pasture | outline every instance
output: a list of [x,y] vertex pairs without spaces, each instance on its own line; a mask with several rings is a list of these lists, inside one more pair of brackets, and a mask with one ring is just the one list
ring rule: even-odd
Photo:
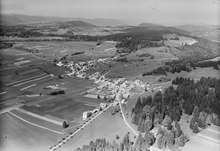
[[[36,49],[40,52],[35,54],[37,55],[37,56],[50,59],[54,59],[58,57],[64,56],[68,56],[68,59],[75,61],[79,61],[79,60],[83,61],[92,59],[105,57],[112,56],[113,53],[114,55],[115,47],[116,43],[106,42],[102,42],[101,45],[95,45],[98,43],[94,42],[76,41],[67,42],[63,42],[60,41],[56,42],[23,42],[18,44],[22,45],[27,48],[34,49]],[[79,52],[83,52],[83,54],[75,55],[74,54]]]
[[83,112],[92,110],[96,107],[100,105],[98,104],[102,102],[101,101],[96,99],[87,98],[80,96],[73,95],[72,97],[68,97],[64,95],[60,96],[58,96],[44,101],[42,102],[37,102],[36,100],[36,103],[31,105],[26,105],[21,108],[26,110],[42,116],[49,115],[56,117],[63,120],[67,120],[74,123],[75,122],[81,122]]
[[19,119],[8,113],[0,115],[1,129],[1,150],[4,151],[30,151],[30,148],[32,151],[47,150],[48,150],[48,146],[50,146],[54,144],[58,141],[61,136],[58,134],[45,130],[22,121]]

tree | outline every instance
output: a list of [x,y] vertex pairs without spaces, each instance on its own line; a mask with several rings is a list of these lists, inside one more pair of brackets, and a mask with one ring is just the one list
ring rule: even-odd
[[145,123],[144,119],[141,119],[141,120],[138,125],[138,131],[143,133],[145,130]]
[[201,128],[205,128],[206,126],[206,122],[207,114],[203,111],[201,112],[200,113],[198,121],[198,126]]
[[193,133],[198,133],[199,132],[198,123],[196,121],[193,128]]
[[212,114],[209,114],[206,119],[206,126],[210,126],[212,124],[213,118]]
[[199,110],[198,106],[195,106],[193,112],[193,117],[195,118],[195,122],[198,122],[199,114]]
[[141,111],[142,109],[142,105],[140,97],[139,97],[135,105],[135,113],[137,113]]
[[174,145],[174,129],[172,128],[168,134],[168,136],[167,145],[169,149],[173,149]]
[[134,150],[137,151],[141,151],[142,149],[142,145],[144,138],[143,140],[142,136],[140,132],[135,143],[135,145]]
[[147,120],[145,122],[145,130],[146,132],[150,132],[151,128],[152,130],[153,125],[152,120],[151,121],[148,117]]
[[164,135],[164,132],[160,124],[157,132],[157,135],[162,134],[160,135]]
[[175,122],[175,129],[174,134],[175,138],[176,138],[180,137],[181,133],[182,133],[181,128],[178,122]]
[[135,123],[136,120],[136,114],[134,113],[133,112],[131,121],[134,125],[136,122]]
[[148,131],[145,132],[145,138],[144,136],[145,140],[145,141],[148,146],[152,146],[154,144],[155,140],[154,135]]
[[193,129],[195,124],[195,118],[193,116],[190,121],[190,128]]
[[63,127],[64,129],[68,127],[69,126],[67,122],[65,120],[63,123]]
[[154,94],[153,102],[157,104],[160,104],[162,101],[162,93],[163,92],[160,91],[156,92],[155,96]]
[[164,135],[160,134],[158,135],[156,141],[157,139],[156,143],[159,149],[162,149],[166,147],[166,144]]
[[162,124],[165,128],[166,126],[168,130],[170,130],[172,126],[171,123],[172,123],[171,118],[167,115],[166,115],[162,123]]
[[122,143],[124,147],[124,149],[125,147],[127,151],[128,150],[130,146],[130,142],[128,132],[124,137]]
[[185,144],[185,137],[183,133],[182,133],[180,137],[177,139],[176,143],[179,147],[183,147]]

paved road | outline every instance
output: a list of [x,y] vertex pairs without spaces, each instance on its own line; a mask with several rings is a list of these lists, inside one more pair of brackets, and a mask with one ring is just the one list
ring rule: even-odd
[[62,145],[67,141],[70,139],[79,132],[81,131],[81,129],[85,127],[94,120],[105,111],[113,105],[113,103],[112,103],[103,110],[98,113],[88,121],[82,126],[73,133],[67,137],[59,143],[50,149],[48,150],[51,151],[52,151],[58,148]]

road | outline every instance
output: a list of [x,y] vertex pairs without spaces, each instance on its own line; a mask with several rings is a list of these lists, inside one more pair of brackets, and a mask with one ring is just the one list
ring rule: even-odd
[[105,111],[112,106],[114,102],[110,104],[108,105],[110,106],[108,106],[104,109],[98,113],[88,121],[82,126],[73,133],[71,134],[63,140],[56,145],[50,149],[48,150],[51,151],[52,151],[58,148],[67,141],[79,132],[90,123],[94,120]]
[[122,108],[121,101],[119,101],[119,104],[122,115],[122,117],[127,126],[132,130],[134,134],[138,136],[138,133],[130,126],[126,120],[126,119],[124,115],[123,109]]

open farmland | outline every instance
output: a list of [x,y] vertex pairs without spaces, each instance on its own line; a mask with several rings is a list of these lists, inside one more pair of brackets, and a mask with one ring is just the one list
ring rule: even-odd
[[[113,108],[107,110],[91,123],[89,125],[84,128],[77,134],[72,138],[64,145],[59,148],[60,151],[68,151],[81,146],[85,144],[89,144],[89,142],[96,139],[97,138],[105,138],[109,141],[113,141],[114,139],[117,143],[118,142],[122,141],[124,135],[128,132],[130,132],[130,137],[131,141],[135,141],[134,134],[126,125],[123,120],[120,112],[114,115],[111,114],[111,112],[115,109]],[[115,139],[117,135],[119,136],[119,140],[117,140]]]
[[[96,42],[75,41],[74,41],[68,42],[59,41],[57,42],[23,42],[18,44],[21,45],[26,48],[32,49],[36,49],[40,52],[35,55],[45,58],[52,59],[58,58],[56,57],[66,56],[74,61],[77,61],[85,59],[85,60],[89,60],[97,58],[107,57],[111,56],[114,52],[116,43],[114,42],[110,42],[106,41],[102,42],[99,46]],[[75,54],[77,53],[83,53],[81,54]]]
[[5,124],[1,124],[1,149],[2,151],[6,151],[10,150],[11,151],[29,151],[31,147],[32,151],[47,150],[49,146],[53,144],[61,137],[60,134],[58,134],[45,130],[22,121],[19,119],[8,113],[1,115],[0,116],[0,122]]
[[70,98],[64,96],[60,96],[60,97],[53,98],[46,101],[37,103],[32,105],[25,106],[21,107],[26,110],[30,111],[43,116],[48,115],[54,116],[61,119],[65,120],[69,120],[71,122],[79,122],[81,121],[82,113],[85,111],[91,110],[98,106],[100,102],[100,100],[82,97],[83,96],[74,97],[74,96]]

